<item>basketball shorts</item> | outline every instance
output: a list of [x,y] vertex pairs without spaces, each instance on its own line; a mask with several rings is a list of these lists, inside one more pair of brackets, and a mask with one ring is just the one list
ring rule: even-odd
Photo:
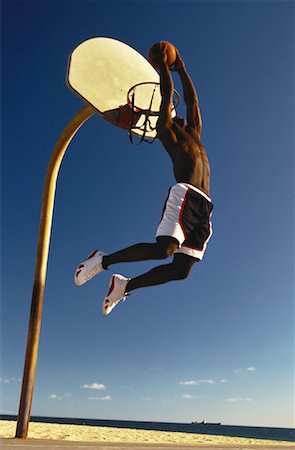
[[202,260],[209,240],[212,234],[212,224],[210,220],[213,209],[213,205],[210,198],[203,192],[199,189],[187,183],[178,183],[170,188],[166,202],[164,206],[161,221],[157,229],[156,237],[165,236],[172,237],[178,241],[179,246],[174,253],[182,253],[188,255],[197,259]]

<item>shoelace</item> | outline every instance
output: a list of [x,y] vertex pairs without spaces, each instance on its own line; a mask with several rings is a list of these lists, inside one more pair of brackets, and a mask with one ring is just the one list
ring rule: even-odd
[[[96,275],[97,271],[100,269],[100,265],[102,268],[102,264],[101,263],[97,263],[99,264],[96,264],[93,268],[88,271],[87,266],[86,264],[86,271],[87,271],[85,275],[84,276],[87,280],[95,275]],[[105,270],[104,268],[103,270]]]

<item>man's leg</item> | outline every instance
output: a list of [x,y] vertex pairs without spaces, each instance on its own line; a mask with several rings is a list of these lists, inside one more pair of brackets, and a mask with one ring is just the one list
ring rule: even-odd
[[144,274],[129,280],[126,287],[126,293],[136,289],[151,286],[162,284],[175,280],[181,280],[187,278],[191,270],[197,259],[181,253],[176,253],[172,262],[172,263],[156,267],[148,272]]
[[121,300],[125,298],[128,293],[136,289],[146,287],[162,284],[170,281],[183,279],[187,277],[197,259],[187,255],[179,253],[174,255],[173,263],[159,266],[140,276],[130,279],[124,277],[118,274],[112,276],[109,290],[103,302],[102,311],[104,315],[108,315]]
[[156,243],[142,243],[134,245],[114,253],[104,256],[102,261],[102,265],[104,269],[113,264],[125,262],[131,262],[151,260],[164,259],[170,257],[174,253],[178,246],[178,242],[175,238],[161,236],[163,237],[158,237]]

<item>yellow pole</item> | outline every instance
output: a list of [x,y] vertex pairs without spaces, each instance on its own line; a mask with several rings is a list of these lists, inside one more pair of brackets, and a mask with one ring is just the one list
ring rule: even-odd
[[64,155],[73,137],[84,122],[95,113],[94,107],[87,105],[80,111],[76,115],[69,123],[64,130],[57,142],[48,165],[45,179],[40,222],[38,242],[32,298],[27,344],[24,368],[17,426],[16,431],[16,437],[26,439],[28,433],[36,369],[42,313],[43,299],[46,277],[48,256],[50,240],[56,185],[59,169]]

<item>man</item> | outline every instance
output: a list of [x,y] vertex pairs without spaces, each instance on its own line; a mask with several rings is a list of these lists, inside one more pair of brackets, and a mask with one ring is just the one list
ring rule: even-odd
[[162,218],[157,230],[155,243],[140,243],[111,254],[106,254],[100,251],[93,252],[86,261],[82,262],[78,267],[75,274],[75,284],[80,285],[115,263],[165,259],[173,255],[173,261],[168,264],[157,266],[148,272],[134,278],[127,278],[118,274],[112,275],[109,290],[103,302],[102,312],[107,316],[121,300],[125,300],[127,294],[136,289],[165,283],[175,280],[186,279],[196,261],[202,260],[208,242],[212,233],[210,218],[213,208],[210,197],[210,169],[208,159],[204,148],[200,140],[202,123],[197,94],[178,51],[176,61],[171,70],[178,72],[183,86],[183,92],[186,108],[187,121],[179,116],[172,118],[172,99],[174,88],[172,77],[167,62],[167,52],[165,47],[161,50],[162,54],[160,66],[160,84],[162,97],[159,118],[157,124],[157,136],[170,156],[173,164],[173,169],[177,184],[170,188],[163,212]]

